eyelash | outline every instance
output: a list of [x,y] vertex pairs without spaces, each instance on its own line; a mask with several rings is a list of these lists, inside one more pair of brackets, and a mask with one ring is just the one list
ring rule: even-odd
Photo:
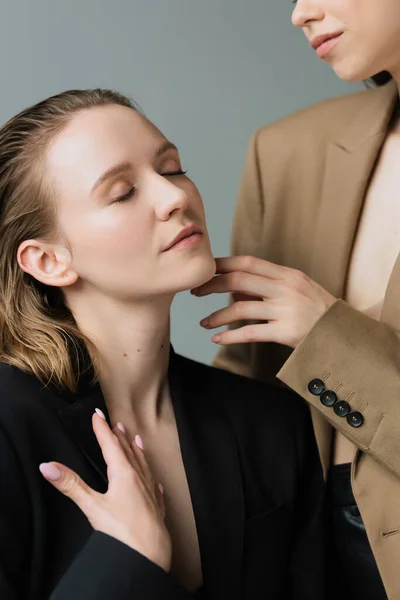
[[[114,203],[122,203],[128,200],[132,197],[133,197],[136,192],[136,187],[132,187],[127,194],[116,199]],[[169,177],[182,176],[187,174],[187,171],[179,170],[174,172],[164,173],[161,175],[164,177]]]

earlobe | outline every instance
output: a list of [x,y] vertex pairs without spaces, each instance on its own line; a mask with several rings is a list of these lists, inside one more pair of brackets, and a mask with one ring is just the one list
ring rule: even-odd
[[77,273],[71,268],[71,254],[66,248],[53,246],[37,240],[27,240],[22,243],[18,249],[17,258],[20,268],[37,280],[46,285],[58,287],[64,287],[72,285],[77,281],[78,277]]

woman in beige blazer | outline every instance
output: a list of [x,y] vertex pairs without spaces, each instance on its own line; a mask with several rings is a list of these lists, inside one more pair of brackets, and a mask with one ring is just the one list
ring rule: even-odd
[[348,477],[348,494],[354,497],[333,509],[332,578],[345,582],[351,598],[386,598],[381,579],[389,599],[400,599],[400,342],[400,122],[398,115],[400,72],[400,12],[398,0],[299,0],[293,12],[293,25],[301,27],[312,46],[343,80],[364,80],[379,72],[378,79],[393,79],[386,84],[354,95],[326,101],[257,131],[251,140],[235,216],[232,247],[234,258],[218,259],[218,277],[193,292],[197,295],[233,291],[232,305],[205,318],[201,324],[208,329],[230,324],[229,330],[214,336],[213,341],[223,346],[215,362],[222,368],[269,381],[277,379],[294,389],[310,404],[321,458],[331,491]]

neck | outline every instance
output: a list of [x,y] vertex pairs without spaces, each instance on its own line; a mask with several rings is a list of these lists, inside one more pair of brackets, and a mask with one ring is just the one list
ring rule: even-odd
[[167,377],[169,357],[170,331],[170,313],[171,297],[148,301],[127,304],[96,297],[90,298],[90,294],[85,293],[84,298],[68,298],[68,303],[80,329],[96,347],[98,357],[96,364],[100,384],[110,416],[113,414],[134,415],[137,420],[151,422],[159,418],[162,413],[164,403],[168,395],[168,384]]

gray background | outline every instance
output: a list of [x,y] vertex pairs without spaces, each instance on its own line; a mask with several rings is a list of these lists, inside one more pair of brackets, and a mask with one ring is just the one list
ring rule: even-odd
[[[201,190],[205,203],[213,249],[216,256],[229,253],[229,238],[237,190],[249,137],[256,128],[326,97],[347,93],[361,87],[342,83],[312,52],[300,31],[294,30],[290,22],[292,0],[96,0],[1,0],[0,38],[1,82],[0,122],[4,121],[22,108],[47,96],[69,88],[112,87],[135,98],[147,114],[180,149],[184,165]],[[209,339],[212,335],[199,329],[198,320],[226,303],[226,296],[198,300],[186,293],[178,295],[173,307],[173,342],[178,352],[208,363],[216,352]]]

